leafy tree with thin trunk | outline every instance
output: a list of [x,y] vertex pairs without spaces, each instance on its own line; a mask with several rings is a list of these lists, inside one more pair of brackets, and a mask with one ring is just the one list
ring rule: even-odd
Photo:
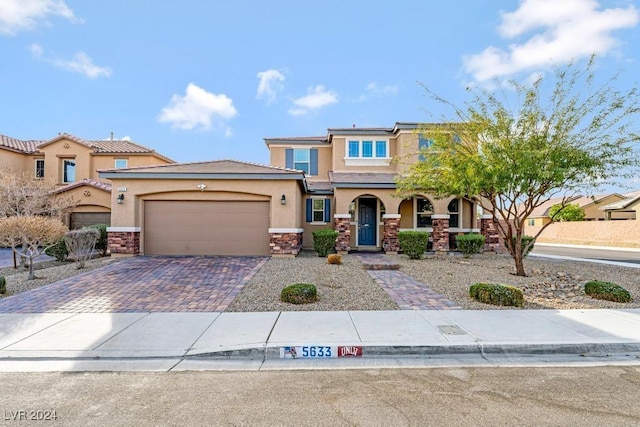
[[19,256],[29,260],[29,273],[28,280],[34,280],[36,277],[33,268],[33,260],[44,253],[47,248],[54,245],[66,232],[67,228],[61,221],[57,219],[33,215],[35,216],[16,216],[0,218],[0,245],[11,247]]
[[[440,125],[423,125],[418,131],[433,141],[431,148],[422,150],[419,162],[409,166],[398,180],[398,192],[405,195],[428,192],[439,198],[453,196],[475,196],[484,210],[492,215],[493,222],[515,263],[517,276],[526,276],[523,257],[535,239],[523,249],[522,240],[526,220],[535,209],[553,197],[561,197],[560,206],[565,207],[574,196],[583,192],[591,194],[603,184],[614,184],[620,177],[633,177],[640,163],[633,144],[640,141],[637,126],[640,107],[637,86],[620,91],[614,87],[617,75],[599,84],[594,71],[596,57],[592,57],[583,70],[573,63],[565,67],[555,68],[548,87],[546,77],[540,77],[529,86],[515,81],[496,82],[495,90],[477,87],[470,88],[471,99],[461,108],[425,88],[432,99],[452,108],[456,120],[446,120]],[[546,228],[547,224],[540,229],[534,239]]]
[[563,206],[560,204],[554,204],[549,210],[549,215],[552,220],[560,222],[583,221],[585,217],[585,213],[583,209],[577,204],[567,204]]

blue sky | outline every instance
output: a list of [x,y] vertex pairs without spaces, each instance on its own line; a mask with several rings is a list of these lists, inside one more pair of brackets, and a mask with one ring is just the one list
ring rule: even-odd
[[264,137],[325,135],[327,127],[373,126],[390,127],[397,121],[434,121],[428,113],[440,114],[440,107],[427,98],[418,81],[449,99],[462,104],[468,84],[483,84],[495,77],[525,79],[532,74],[548,71],[551,63],[564,64],[573,58],[586,59],[593,51],[599,55],[598,72],[609,73],[625,70],[617,85],[629,88],[640,75],[640,9],[634,0],[495,0],[487,3],[475,0],[374,2],[325,0],[321,2],[281,1],[223,1],[185,0],[178,2],[156,1],[0,0],[0,133],[20,139],[48,139],[64,131],[86,139],[105,139],[113,132],[116,138],[128,138],[181,162],[229,158],[268,164]]

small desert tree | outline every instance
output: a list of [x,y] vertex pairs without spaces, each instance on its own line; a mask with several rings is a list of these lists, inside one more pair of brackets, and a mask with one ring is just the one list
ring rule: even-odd
[[[514,260],[517,274],[525,276],[523,256],[535,240],[523,248],[522,241],[526,220],[535,208],[556,196],[562,196],[561,206],[565,207],[577,194],[592,192],[604,183],[614,183],[617,178],[633,176],[640,161],[633,147],[640,139],[636,129],[640,113],[639,94],[637,86],[621,90],[614,88],[615,76],[600,85],[593,71],[594,56],[583,71],[573,63],[564,68],[555,68],[551,87],[545,86],[546,78],[540,77],[531,85],[524,85],[515,81],[496,82],[496,92],[478,87],[469,89],[473,97],[462,109],[426,88],[431,98],[453,109],[455,120],[445,119],[441,126],[426,126],[419,131],[433,141],[432,147],[421,151],[421,160],[410,166],[397,183],[400,194],[429,192],[440,198],[451,196],[476,196],[483,209],[492,215],[494,224]],[[546,223],[534,238],[546,228]]]
[[60,220],[41,216],[13,216],[11,217],[0,218],[0,244],[10,247],[21,257],[29,260],[29,275],[28,280],[32,280],[36,278],[33,269],[33,260],[44,253],[47,248],[55,244],[66,232],[67,228]]
[[585,217],[585,213],[583,209],[577,204],[567,204],[563,207],[562,204],[555,204],[550,208],[549,213],[550,218],[554,221],[558,221],[562,222],[567,221],[583,221]]
[[[0,218],[7,217],[19,217],[39,215],[58,217],[63,213],[76,205],[72,197],[65,193],[58,193],[56,183],[42,179],[36,179],[26,172],[18,173],[5,169],[0,169]],[[22,247],[24,253],[27,249],[24,243]],[[28,258],[20,257],[22,262]]]
[[90,259],[96,246],[96,243],[100,237],[100,231],[94,228],[81,228],[83,229],[68,231],[65,235],[64,240],[69,252],[72,253],[78,265],[78,269],[84,268],[86,260]]

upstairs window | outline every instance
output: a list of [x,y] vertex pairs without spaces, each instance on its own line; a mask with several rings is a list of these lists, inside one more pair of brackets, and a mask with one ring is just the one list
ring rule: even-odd
[[76,164],[75,160],[64,159],[63,162],[63,183],[72,183],[76,181]]
[[388,155],[388,140],[349,140],[347,146],[347,158],[376,158],[380,159],[382,158],[386,159]]
[[285,150],[285,167],[302,171],[307,175],[313,176],[318,175],[318,150],[314,148],[306,148],[302,149],[296,148],[290,148]]
[[[418,148],[420,152],[429,148],[433,145],[433,140],[427,138],[423,136],[419,136],[418,144]],[[419,161],[424,161],[425,159],[424,154],[420,153],[419,156]]]
[[35,162],[35,178],[41,179],[44,178],[45,168],[44,170],[45,166],[44,159],[36,159]]
[[456,228],[460,226],[459,222],[460,216],[460,199],[453,199],[448,205],[448,212],[450,217],[449,220],[449,227]]
[[118,169],[124,169],[128,167],[128,160],[126,159],[115,159],[115,168]]
[[432,227],[433,206],[429,199],[423,198],[416,198],[416,224],[418,228]]

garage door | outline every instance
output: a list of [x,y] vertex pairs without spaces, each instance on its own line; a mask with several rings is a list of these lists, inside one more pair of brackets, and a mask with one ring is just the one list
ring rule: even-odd
[[79,229],[86,226],[98,224],[110,225],[110,213],[98,212],[100,213],[80,212],[76,213],[71,213],[71,229]]
[[269,201],[146,201],[144,215],[144,254],[152,255],[269,255]]

